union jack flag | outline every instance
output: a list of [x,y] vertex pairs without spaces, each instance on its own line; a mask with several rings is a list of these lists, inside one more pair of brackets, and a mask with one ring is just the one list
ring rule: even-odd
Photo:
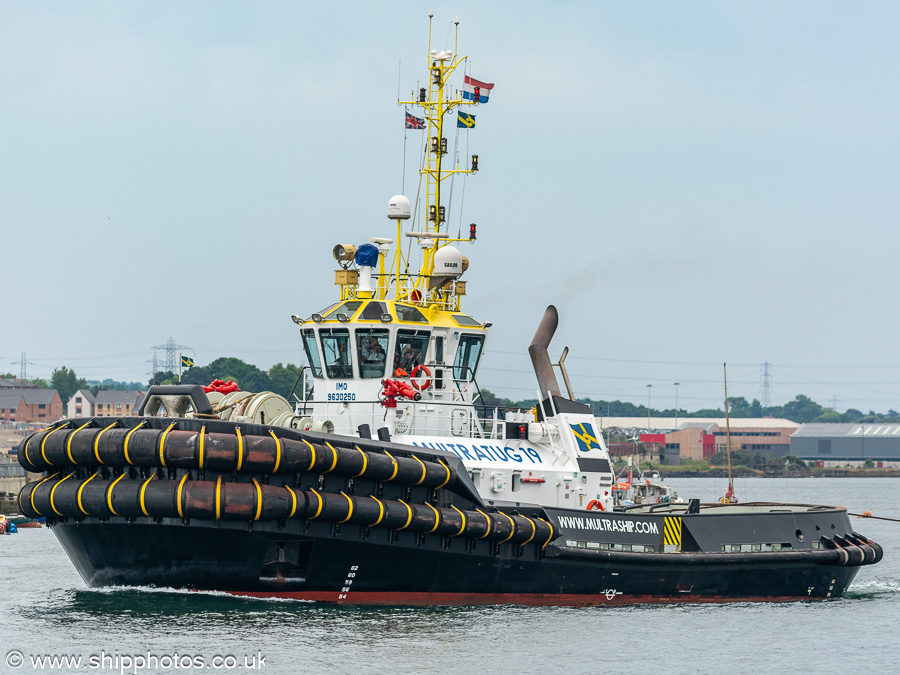
[[425,129],[425,122],[424,118],[418,118],[412,115],[408,112],[405,113],[405,129]]

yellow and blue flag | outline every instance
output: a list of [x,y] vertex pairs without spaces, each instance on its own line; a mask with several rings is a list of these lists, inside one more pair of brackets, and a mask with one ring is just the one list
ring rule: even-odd
[[457,126],[459,128],[475,128],[475,116],[471,114],[459,111],[458,113]]
[[587,452],[593,449],[600,449],[601,447],[595,431],[592,425],[588,423],[574,424],[570,426],[576,438],[578,445],[578,451]]
[[181,365],[184,367],[189,367],[187,368],[194,366],[194,360],[189,357],[182,355],[181,356]]

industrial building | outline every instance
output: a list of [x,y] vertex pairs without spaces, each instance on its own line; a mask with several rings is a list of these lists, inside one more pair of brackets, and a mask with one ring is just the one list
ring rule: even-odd
[[[727,426],[725,418],[645,418],[629,418],[603,417],[604,429],[617,429],[634,436],[634,440],[653,447],[664,464],[677,464],[683,461],[696,461],[711,457],[717,451],[725,451],[727,446]],[[801,425],[787,419],[769,418],[731,418],[730,423],[731,446],[733,450],[741,449],[759,453],[767,458],[789,455],[792,435]]]
[[791,437],[790,448],[791,454],[816,465],[826,467],[849,466],[859,466],[869,460],[882,469],[900,467],[900,424],[817,423],[808,423],[800,426]]

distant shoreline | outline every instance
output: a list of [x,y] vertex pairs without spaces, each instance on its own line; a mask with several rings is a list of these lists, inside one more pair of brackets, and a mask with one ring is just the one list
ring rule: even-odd
[[[750,470],[739,466],[734,472],[735,477],[744,478],[795,478],[818,477],[841,478],[900,478],[900,469],[854,469],[836,468],[820,469],[815,471],[769,472]],[[720,469],[706,471],[670,469],[664,466],[655,467],[664,478],[722,478],[725,474],[724,470]]]

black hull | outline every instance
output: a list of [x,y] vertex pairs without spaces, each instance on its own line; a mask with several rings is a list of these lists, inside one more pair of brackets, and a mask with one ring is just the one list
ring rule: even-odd
[[854,579],[859,566],[880,561],[881,547],[854,533],[845,509],[801,505],[747,504],[736,506],[667,504],[612,513],[483,500],[458,457],[444,451],[270,427],[170,418],[122,418],[111,425],[108,420],[76,420],[26,439],[19,461],[31,471],[48,471],[44,479],[24,487],[18,503],[28,517],[44,516],[88,586],[151,586],[352,604],[598,604],[839,598]]
[[222,591],[241,595],[288,598],[345,604],[480,604],[593,605],[606,604],[793,600],[841,596],[853,580],[859,568],[816,562],[809,556],[784,553],[721,560],[723,553],[708,562],[681,553],[684,563],[673,563],[670,555],[658,555],[659,563],[637,553],[630,563],[625,554],[604,556],[558,547],[542,556],[512,558],[494,555],[494,550],[436,550],[399,541],[393,544],[291,536],[269,531],[169,523],[138,524],[94,523],[86,520],[80,523],[56,523],[53,529],[88,586],[150,586]]

